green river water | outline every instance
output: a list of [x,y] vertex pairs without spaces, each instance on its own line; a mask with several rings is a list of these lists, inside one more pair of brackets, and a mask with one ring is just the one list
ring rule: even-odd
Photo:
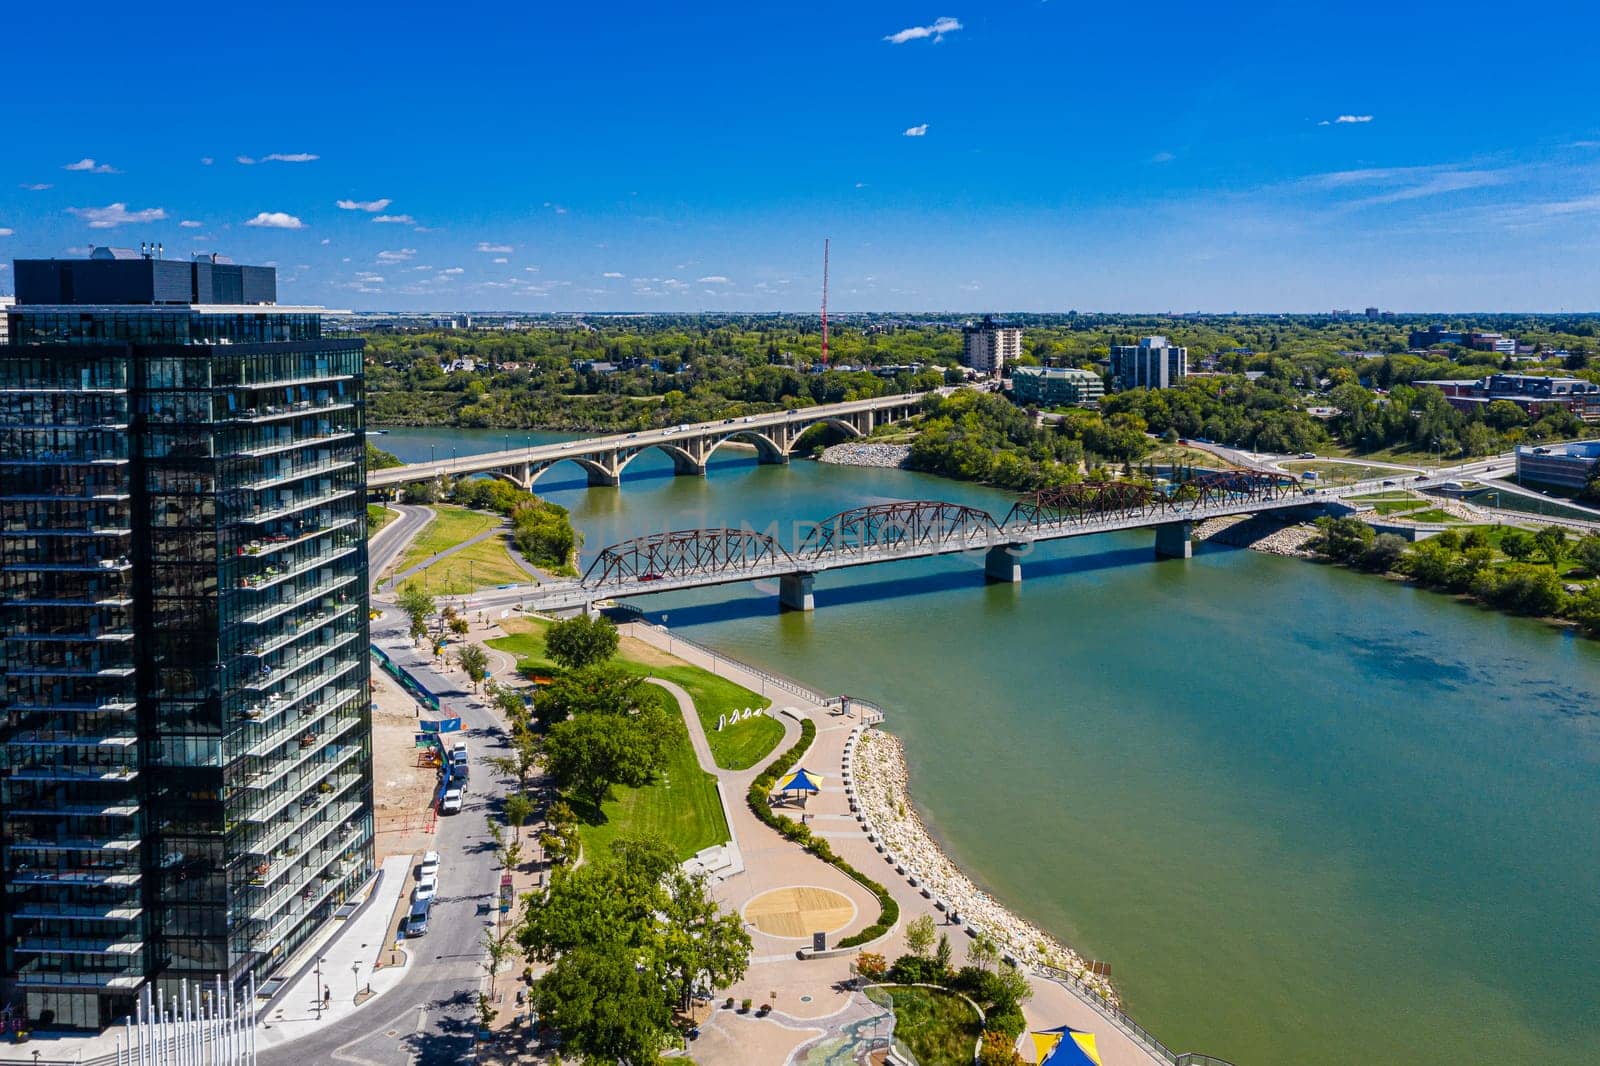
[[[979,558],[898,563],[818,577],[814,614],[778,613],[774,588],[742,585],[632,601],[686,635],[829,692],[846,692],[880,702],[907,748],[915,802],[952,857],[1003,902],[1093,958],[1108,960],[1131,1013],[1176,1050],[1204,1051],[1243,1065],[1385,1063],[1594,1063],[1600,1049],[1600,644],[1369,577],[1246,551],[1202,548],[1190,562],[1152,562],[1150,533],[1079,538],[1034,553],[1018,586],[985,585]],[[571,510],[588,550],[643,533],[705,525],[791,523],[886,499],[945,498],[1005,513],[1006,494],[913,473],[794,464],[786,469],[720,455],[707,478],[672,478],[665,458],[647,454],[627,470],[621,489],[583,488],[576,466],[552,470],[536,487]],[[502,447],[503,434],[397,429],[376,442],[409,459]]]

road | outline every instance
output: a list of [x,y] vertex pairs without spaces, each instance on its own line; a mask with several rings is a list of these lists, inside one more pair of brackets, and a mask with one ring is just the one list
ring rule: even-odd
[[370,538],[368,546],[369,570],[373,588],[376,589],[380,578],[398,559],[412,541],[433,518],[434,512],[430,507],[402,504],[388,504],[389,509],[398,513],[398,517],[392,520]]
[[[406,622],[397,610],[374,603],[384,611],[373,623],[372,640],[440,699],[447,712],[463,717],[463,735],[471,752],[469,784],[463,812],[439,819],[435,847],[441,855],[441,885],[427,936],[410,943],[412,957],[402,982],[367,1007],[325,1031],[260,1053],[261,1066],[307,1066],[312,1063],[341,1062],[367,1066],[442,1066],[471,1061],[477,992],[485,975],[483,937],[493,919],[499,876],[492,857],[494,847],[485,823],[485,814],[500,807],[512,782],[492,769],[486,759],[510,753],[504,727],[495,712],[461,688],[457,682],[434,671],[406,637]],[[397,535],[382,544],[376,542],[400,524],[414,508],[401,508],[402,514],[373,539],[373,573],[381,552],[391,561],[410,538]]]

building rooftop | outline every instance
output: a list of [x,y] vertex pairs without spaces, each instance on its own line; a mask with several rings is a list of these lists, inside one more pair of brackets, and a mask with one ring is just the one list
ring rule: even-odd
[[82,307],[200,305],[257,307],[277,304],[275,267],[238,265],[216,254],[195,255],[192,259],[165,259],[160,244],[143,244],[137,254],[130,249],[96,247],[83,259],[21,259],[13,261],[17,305]]

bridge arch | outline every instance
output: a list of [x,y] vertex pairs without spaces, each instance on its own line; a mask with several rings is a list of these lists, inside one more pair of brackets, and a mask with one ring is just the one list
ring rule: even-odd
[[857,439],[867,435],[849,420],[831,416],[825,416],[811,420],[796,419],[794,439],[798,440],[804,433],[818,426],[826,425],[834,427]]
[[539,481],[544,475],[566,463],[572,463],[581,469],[590,484],[611,484],[611,472],[603,465],[593,460],[576,456],[551,459],[532,464],[527,488],[531,491],[533,484]]
[[704,454],[704,461],[709,462],[715,452],[728,443],[749,443],[756,447],[759,461],[763,463],[781,463],[785,461],[789,453],[768,435],[753,429],[741,429],[719,436],[710,442]]
[[617,455],[617,463],[613,475],[619,480],[629,465],[642,454],[652,450],[659,450],[671,458],[675,473],[697,473],[703,471],[703,464],[691,453],[682,446],[663,441],[638,446],[630,451],[618,450]]
[[603,589],[684,578],[724,575],[735,577],[744,572],[776,564],[794,564],[794,559],[774,537],[748,529],[715,528],[683,530],[654,534],[611,545],[600,552],[579,582],[586,589]]
[[899,501],[849,509],[821,521],[807,531],[796,549],[796,557],[805,558],[835,553],[906,549],[955,543],[968,544],[997,537],[1000,531],[995,519],[986,512],[970,506],[942,501]]

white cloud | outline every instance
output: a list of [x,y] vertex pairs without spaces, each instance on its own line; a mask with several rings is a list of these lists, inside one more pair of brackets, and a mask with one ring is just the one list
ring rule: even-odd
[[400,248],[402,249],[380,251],[376,257],[377,261],[385,263],[397,263],[406,261],[415,257],[417,250],[413,248]]
[[720,275],[709,275],[697,279],[697,283],[708,284],[731,284],[730,278]]
[[1518,168],[1479,169],[1432,165],[1407,167],[1373,168],[1325,173],[1307,178],[1301,184],[1317,189],[1332,191],[1363,191],[1367,195],[1345,202],[1346,207],[1359,208],[1420,199],[1445,194],[1506,184],[1519,176]]
[[854,188],[859,189],[868,187],[867,183],[858,181],[854,184]]
[[568,213],[567,208],[561,205],[548,201],[543,203],[544,207],[552,209],[555,214],[564,215]]
[[416,220],[407,214],[401,214],[399,215],[380,215],[376,216],[371,220],[375,223],[400,224],[414,225]]
[[477,251],[481,253],[502,254],[509,254],[514,251],[514,246],[507,244],[493,244],[482,240],[477,246]]
[[354,210],[372,213],[381,212],[393,202],[389,197],[368,201],[360,201],[343,199],[336,201],[337,206],[344,210]]
[[621,279],[625,277],[624,273],[611,271],[603,273],[603,277],[609,279]]
[[535,273],[539,272],[539,267],[535,266],[528,266],[524,267],[524,271],[530,273]]
[[1365,124],[1373,121],[1373,115],[1364,115],[1342,114],[1331,120],[1323,120],[1318,123],[1319,126],[1327,126],[1335,124]]
[[886,36],[882,39],[898,45],[916,40],[931,38],[937,43],[942,40],[945,34],[957,31],[964,27],[957,19],[950,17],[939,17],[931,25],[908,27],[897,32]]
[[207,156],[200,159],[201,164],[205,166],[212,166],[215,158]]
[[359,281],[367,283],[383,283],[386,279],[381,275],[370,272],[358,272],[355,276]]
[[64,165],[63,169],[70,171],[77,171],[104,174],[110,174],[121,173],[117,169],[108,164],[101,163],[97,164],[94,159],[86,157],[76,162]]
[[300,152],[302,153],[274,153],[264,156],[262,161],[275,161],[293,163],[304,163],[318,160],[320,156],[316,154]]
[[244,155],[236,155],[236,160],[239,164],[246,165],[253,165],[257,162],[254,158]]
[[15,232],[14,229],[6,227],[0,227],[0,237],[8,237],[13,236]]
[[183,220],[179,222],[180,227],[193,229],[202,227],[203,223],[196,220]]
[[925,135],[929,127],[928,123],[924,123],[919,125],[907,128],[904,132],[904,136],[909,137],[921,137]]
[[1176,157],[1173,153],[1166,151],[1161,151],[1152,156],[1150,162],[1158,164],[1164,164],[1174,161]]
[[304,223],[298,217],[282,212],[267,212],[263,211],[245,222],[244,225],[261,228],[296,229],[304,228]]
[[493,261],[493,263],[498,264],[509,264],[509,258],[503,257],[496,257]]
[[91,229],[106,229],[125,224],[140,223],[163,220],[167,217],[165,209],[157,208],[128,211],[126,203],[114,203],[102,208],[68,208],[69,212],[87,221]]
[[464,268],[456,267],[440,270],[440,276],[458,276],[464,274]]
[[323,238],[319,243],[323,246],[327,246],[331,244],[331,239],[327,238]]
[[49,183],[25,183],[19,186],[19,187],[27,191],[42,191],[50,189],[54,186]]

